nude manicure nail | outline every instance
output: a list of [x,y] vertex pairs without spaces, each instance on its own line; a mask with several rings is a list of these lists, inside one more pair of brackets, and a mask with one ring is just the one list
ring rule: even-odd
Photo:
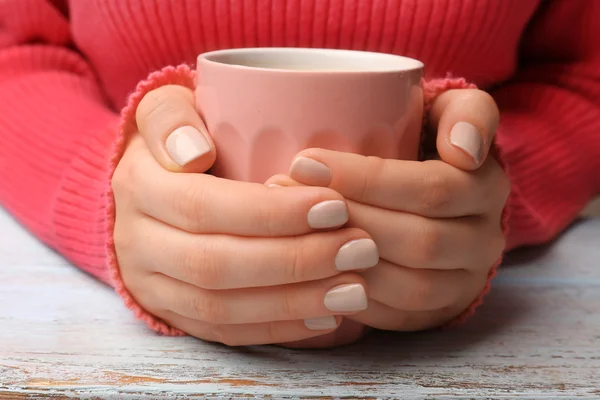
[[458,147],[470,155],[477,164],[479,164],[481,160],[481,154],[483,145],[481,132],[476,127],[469,123],[465,122],[459,122],[455,124],[450,133],[450,140],[451,144]]
[[336,287],[327,292],[324,301],[326,308],[333,312],[358,312],[366,309],[368,305],[366,294],[363,286],[359,284],[348,284]]
[[331,181],[331,173],[329,168],[324,164],[311,158],[303,157],[297,157],[291,165],[289,176],[295,180],[307,184],[318,186],[328,186]]
[[316,331],[321,330],[329,330],[337,327],[337,322],[334,316],[326,316],[324,317],[308,319],[305,319],[304,322],[305,325],[308,329]]
[[373,267],[379,262],[379,255],[377,246],[373,240],[369,239],[357,239],[349,242],[343,245],[338,252],[335,259],[336,268],[340,271],[344,271],[365,269]]
[[348,221],[348,213],[346,205],[343,201],[337,200],[329,200],[317,204],[310,209],[308,213],[308,223],[311,228],[316,229],[320,229],[338,227],[344,224]]
[[166,148],[169,154],[175,162],[181,166],[183,166],[196,159],[210,152],[211,149],[209,144],[205,137],[195,128],[191,126],[184,126],[176,129],[166,138]]

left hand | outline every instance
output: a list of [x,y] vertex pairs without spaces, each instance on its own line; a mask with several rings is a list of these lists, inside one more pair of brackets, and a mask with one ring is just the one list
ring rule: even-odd
[[501,215],[510,190],[509,180],[498,162],[488,154],[498,122],[498,109],[489,95],[481,90],[449,90],[437,98],[430,113],[430,128],[437,132],[436,147],[441,160],[433,159],[421,162],[383,159],[320,149],[309,149],[298,153],[288,175],[275,175],[265,184],[286,186],[306,185],[330,187],[347,199],[350,218],[348,225],[362,229],[372,236],[379,249],[380,263],[375,267],[363,272],[370,296],[368,309],[349,318],[336,332],[306,341],[289,344],[294,347],[339,345],[358,339],[363,332],[362,325],[383,330],[410,331],[427,329],[447,323],[465,310],[483,290],[491,268],[501,256],[505,245],[501,224]]

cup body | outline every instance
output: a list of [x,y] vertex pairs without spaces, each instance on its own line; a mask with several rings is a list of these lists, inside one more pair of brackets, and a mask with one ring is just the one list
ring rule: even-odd
[[241,181],[264,182],[272,175],[287,172],[294,156],[303,149],[317,147],[385,158],[415,160],[418,155],[423,109],[423,94],[421,84],[423,64],[416,60],[386,54],[341,50],[283,48],[253,48],[216,51],[199,55],[197,65],[196,106],[216,144],[217,159],[212,171],[217,176]]

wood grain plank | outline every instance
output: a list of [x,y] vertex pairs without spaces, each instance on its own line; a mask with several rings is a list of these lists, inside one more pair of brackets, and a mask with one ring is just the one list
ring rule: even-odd
[[267,398],[337,398],[341,397],[468,398],[496,397],[529,398],[600,398],[600,220],[586,220],[576,225],[551,247],[516,253],[502,270],[485,305],[467,324],[453,331],[406,334],[378,333],[353,346],[325,351],[294,351],[271,347],[229,348],[189,338],[171,338],[154,335],[132,317],[111,290],[65,263],[61,258],[35,241],[4,214],[0,214],[0,398],[176,398],[246,397]]

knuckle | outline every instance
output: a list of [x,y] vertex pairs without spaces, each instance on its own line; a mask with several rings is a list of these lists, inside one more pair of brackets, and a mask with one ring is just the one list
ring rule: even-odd
[[219,324],[221,323],[226,324],[230,322],[230,317],[226,305],[215,296],[207,295],[204,302],[205,306],[205,314],[208,321]]
[[276,306],[276,312],[277,316],[276,320],[292,320],[299,319],[298,317],[299,313],[297,311],[292,298],[287,290],[283,290],[278,303]]
[[204,204],[206,193],[203,186],[195,186],[189,185],[182,194],[173,193],[172,200],[175,209],[178,214],[184,216],[183,224],[182,228],[191,232],[204,231],[208,223],[209,216],[205,209]]
[[443,209],[453,201],[453,192],[449,181],[442,175],[438,173],[432,173],[427,175],[424,194],[421,200],[421,206],[422,212],[426,214],[435,213]]
[[206,289],[211,289],[215,290],[223,287],[224,273],[223,266],[219,263],[214,249],[209,245],[207,241],[201,241],[201,243],[196,251],[200,260],[195,269],[196,273],[194,277],[197,285]]
[[305,265],[304,261],[305,257],[303,253],[303,247],[301,244],[300,239],[296,237],[292,241],[290,245],[284,250],[283,264],[288,278],[291,282],[302,282],[306,280],[306,272],[303,267]]
[[422,228],[417,241],[417,245],[415,247],[416,252],[415,257],[418,264],[422,267],[431,267],[438,259],[442,253],[444,244],[444,238],[442,234],[438,229],[432,228]]
[[277,207],[273,207],[273,204],[266,203],[262,203],[258,205],[258,209],[256,215],[256,220],[254,221],[257,226],[261,227],[266,236],[276,236],[278,231],[278,226],[280,223],[280,215]]
[[175,261],[182,273],[187,279],[192,284],[198,285],[198,269],[199,261],[195,252],[186,251],[182,251],[177,253],[177,260]]
[[227,323],[228,317],[226,308],[222,302],[214,296],[209,294],[205,294],[200,296],[195,296],[191,301],[191,306],[193,315],[197,315],[199,320],[213,324]]
[[371,191],[376,184],[377,179],[381,176],[386,164],[385,160],[379,157],[373,156],[367,156],[366,159],[366,165],[365,172],[361,180],[361,184],[358,193],[358,201],[366,199]]
[[204,289],[217,289],[221,287],[223,274],[221,267],[217,265],[213,250],[207,240],[200,240],[195,245],[194,251],[184,251],[179,254],[180,260],[178,261],[183,274],[189,282]]

